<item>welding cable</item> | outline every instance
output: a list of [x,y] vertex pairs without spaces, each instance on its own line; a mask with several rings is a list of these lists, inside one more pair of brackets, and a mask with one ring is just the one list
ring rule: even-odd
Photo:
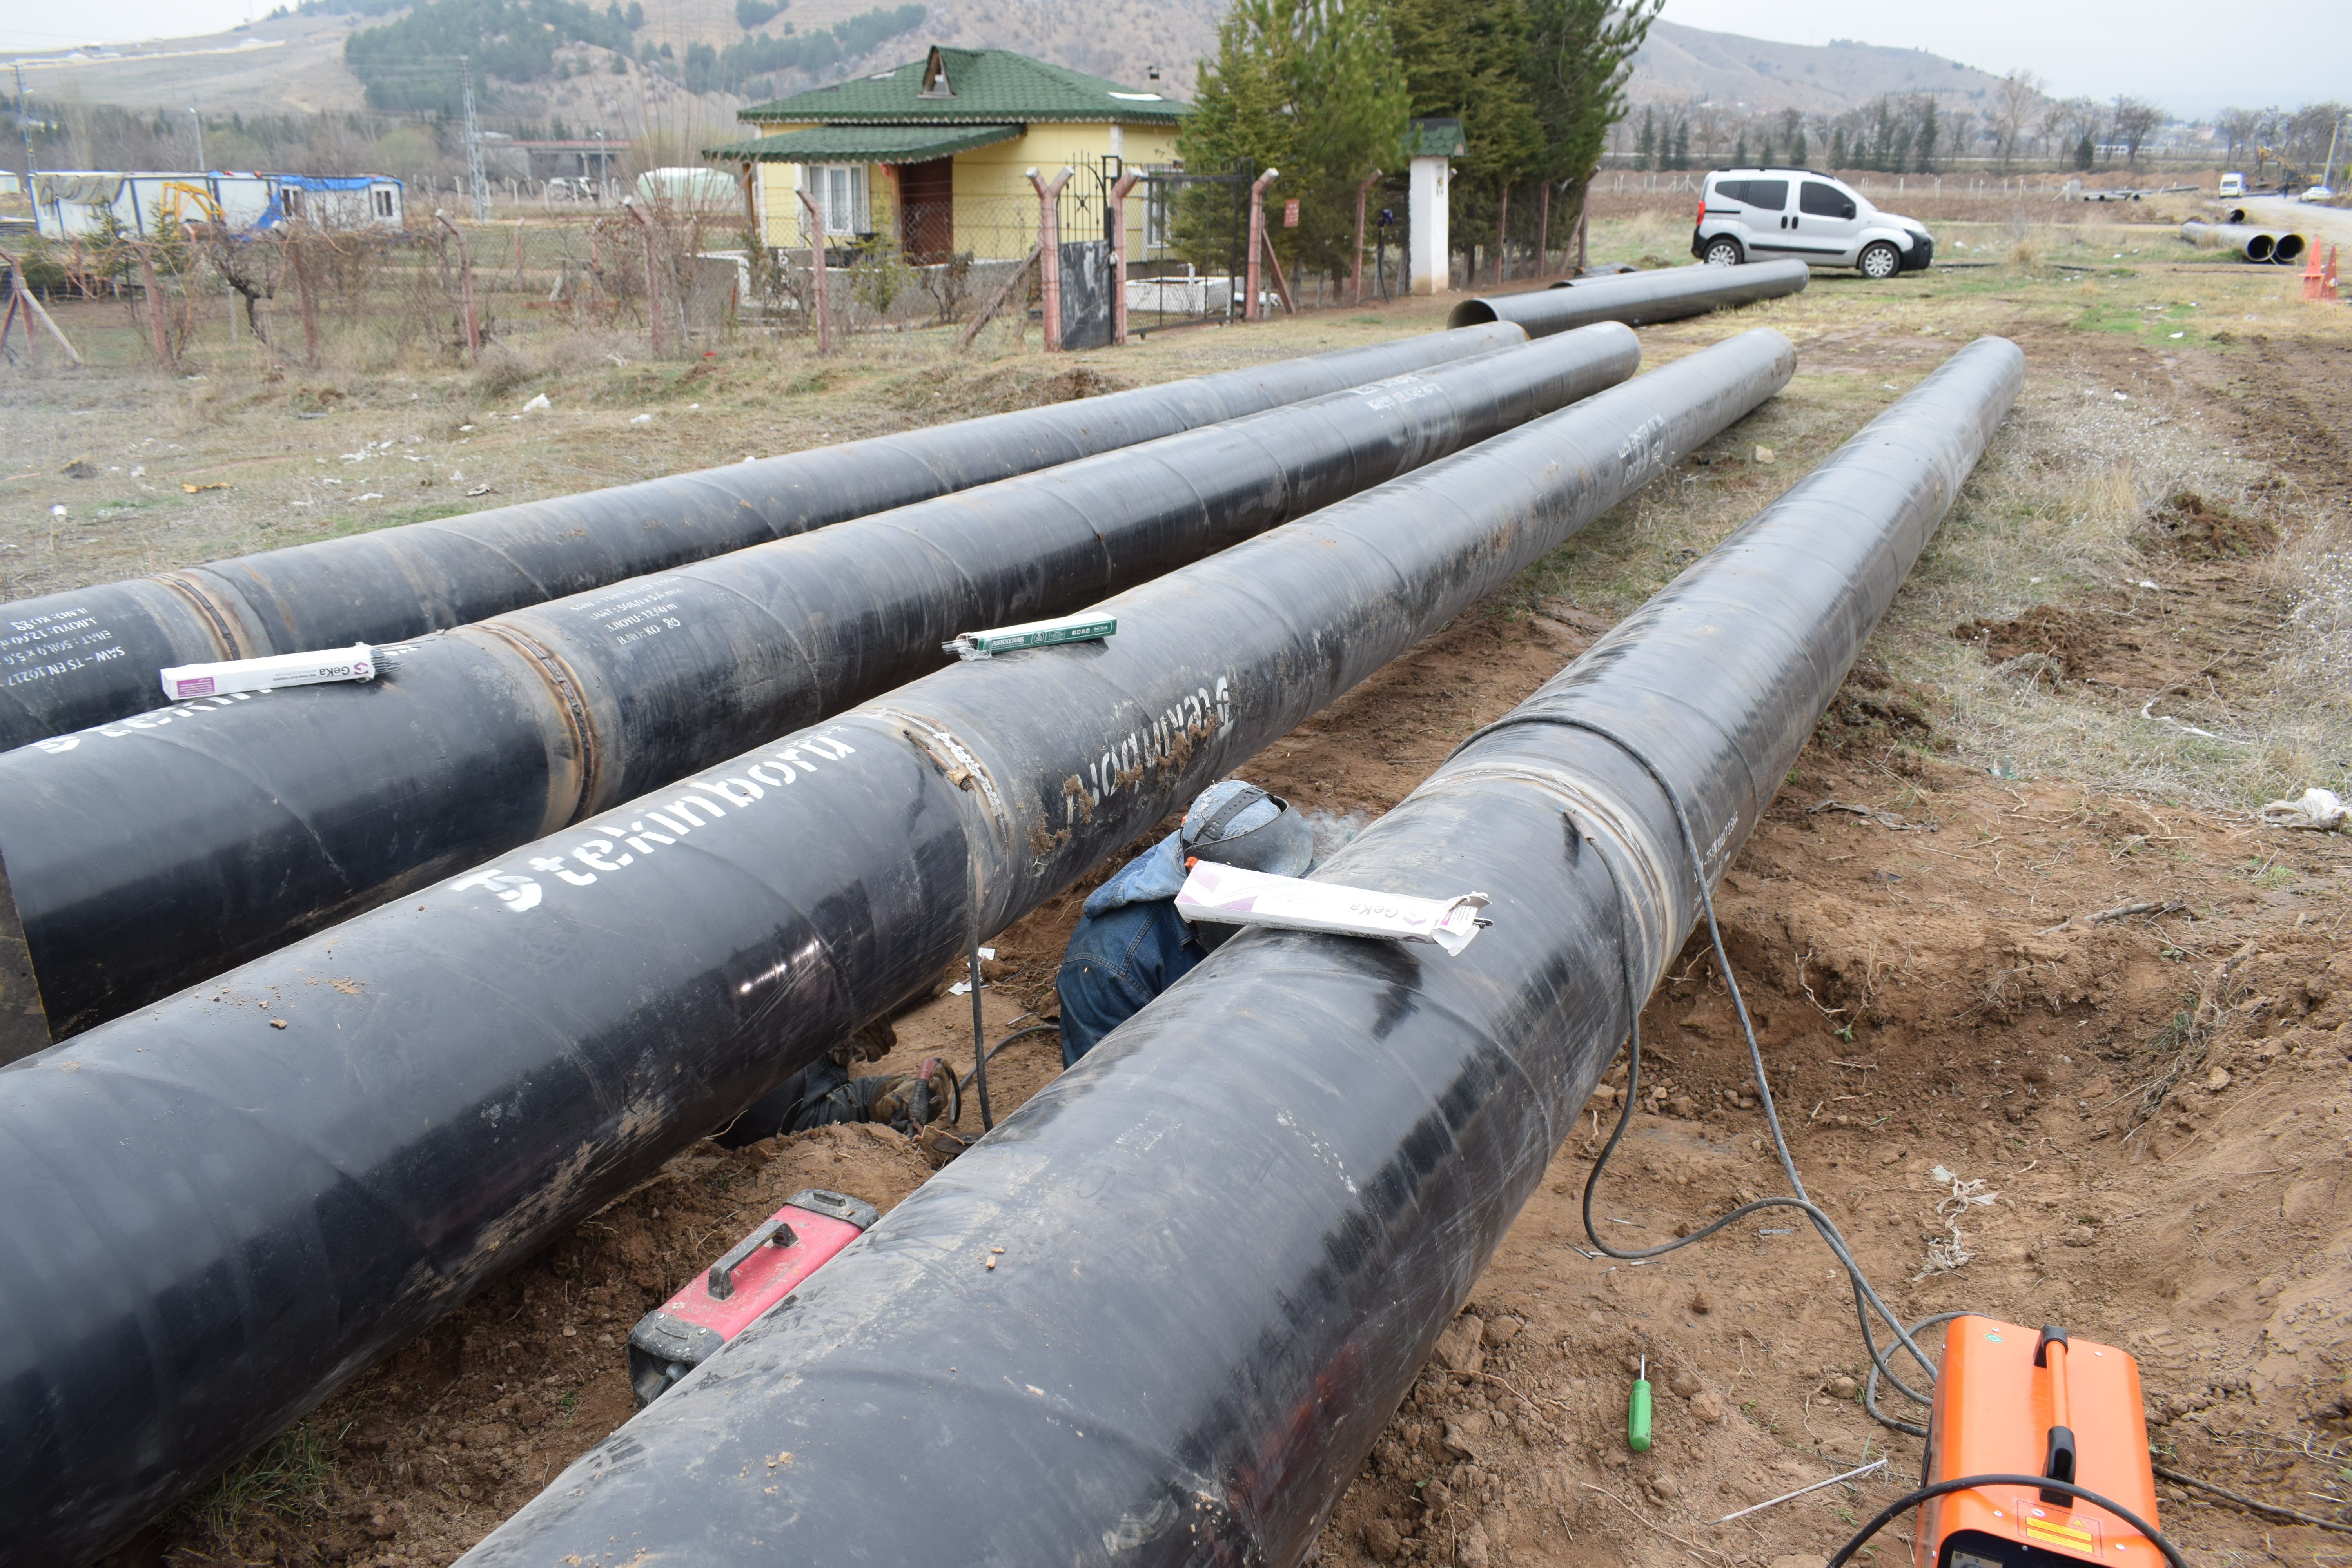
[[[1857,1319],[1872,1363],[1863,1395],[1866,1411],[1882,1425],[1924,1439],[1927,1429],[1878,1409],[1875,1397],[1881,1375],[1913,1401],[1928,1405],[1932,1398],[1909,1387],[1893,1372],[1871,1329],[1868,1312],[1874,1310],[1892,1330],[1896,1342],[1920,1363],[1932,1384],[1938,1371],[1916,1341],[1920,1331],[1967,1314],[1958,1310],[1934,1314],[1906,1325],[1889,1310],[1860,1269],[1833,1221],[1805,1196],[1770,1093],[1760,1047],[1730,964],[1697,844],[1681,800],[1660,770],[1636,747],[1600,724],[1565,715],[1534,713],[1507,717],[1479,730],[1455,748],[1457,752],[1488,732],[1518,724],[1546,723],[1589,732],[1621,750],[1657,784],[1673,812],[1685,850],[1690,856],[1715,957],[1735,1004],[1777,1154],[1797,1196],[1770,1196],[1742,1205],[1688,1236],[1644,1251],[1626,1251],[1610,1246],[1597,1232],[1591,1211],[1602,1172],[1628,1128],[1639,1085],[1641,997],[1632,970],[1630,932],[1620,934],[1620,967],[1629,1005],[1628,1079],[1623,1104],[1611,1136],[1595,1160],[1582,1192],[1581,1217],[1588,1238],[1601,1255],[1631,1262],[1659,1258],[1712,1236],[1749,1214],[1774,1207],[1794,1208],[1807,1215],[1849,1275],[1854,1290]],[[1926,1486],[1885,1510],[1826,1566],[1837,1568],[1880,1528],[1904,1510],[1947,1492],[1981,1484],[2036,1484],[2067,1491],[2110,1511],[2157,1544],[2175,1568],[2187,1567],[2168,1539],[2125,1509],[2070,1483],[2038,1478],[1980,1475]],[[2348,1527],[2224,1491],[2241,1504],[2339,1531]],[[1593,842],[1621,908],[1629,907],[1622,882],[1600,837],[1579,827]],[[2221,1489],[2166,1469],[2167,1479],[2219,1492]]]
[[[1581,1212],[1587,1237],[1601,1254],[1624,1261],[1647,1261],[1703,1240],[1747,1215],[1769,1208],[1794,1208],[1807,1216],[1847,1273],[1853,1293],[1857,1321],[1874,1371],[1920,1405],[1930,1404],[1930,1397],[1911,1388],[1885,1364],[1889,1351],[1882,1349],[1871,1327],[1870,1313],[1875,1311],[1933,1382],[1936,1366],[1862,1272],[1832,1219],[1811,1201],[1799,1176],[1777,1114],[1757,1037],[1726,950],[1705,871],[1705,859],[1681,799],[1664,774],[1638,747],[1606,728],[1585,720],[1556,713],[1510,715],[1473,733],[1462,747],[1496,730],[1527,723],[1550,724],[1589,732],[1621,750],[1654,781],[1670,807],[1687,854],[1718,967],[1726,981],[1746,1039],[1760,1100],[1781,1166],[1795,1195],[1768,1197],[1744,1204],[1692,1234],[1651,1249],[1631,1252],[1612,1247],[1600,1237],[1592,1221],[1592,1207],[1601,1174],[1627,1129],[1639,1087],[1642,994],[1632,971],[1632,933],[1621,933],[1618,956],[1629,1012],[1629,1075],[1624,1101],[1612,1133],[1595,1161],[1584,1188]],[[1621,909],[1631,907],[1616,868],[1595,837],[1596,849]]]
[[[991,1060],[1010,1045],[1026,1037],[1047,1032],[1059,1033],[1059,1022],[1050,1022],[1024,1027],[1003,1038],[986,1051],[986,1059]],[[971,1089],[978,1068],[972,1072],[965,1074],[961,1081],[961,1088]]]
[[2036,1488],[2047,1491],[2057,1491],[2110,1512],[2155,1545],[2164,1555],[2170,1568],[2189,1568],[2184,1557],[2167,1537],[2124,1506],[2071,1482],[2025,1474],[1996,1473],[1950,1479],[1922,1487],[1886,1505],[1830,1559],[1824,1568],[1840,1568],[1879,1531],[1906,1510],[1945,1494],[1987,1486],[2002,1485]]

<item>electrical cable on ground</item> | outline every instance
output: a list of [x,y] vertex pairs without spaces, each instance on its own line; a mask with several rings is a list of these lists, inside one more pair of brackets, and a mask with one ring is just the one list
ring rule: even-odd
[[[1875,1311],[1933,1382],[1937,1370],[1914,1338],[1918,1330],[1966,1314],[1940,1313],[1907,1326],[1888,1309],[1859,1268],[1833,1221],[1807,1197],[1777,1114],[1757,1036],[1726,950],[1706,872],[1706,862],[1680,797],[1664,774],[1640,748],[1601,725],[1561,713],[1529,713],[1504,718],[1474,732],[1462,746],[1496,730],[1520,724],[1552,724],[1592,734],[1623,752],[1655,784],[1671,809],[1692,871],[1716,962],[1727,987],[1747,1046],[1760,1102],[1780,1163],[1795,1195],[1765,1197],[1744,1204],[1689,1235],[1653,1248],[1633,1252],[1613,1247],[1601,1237],[1591,1219],[1594,1198],[1603,1170],[1628,1128],[1638,1092],[1641,1042],[1639,1018],[1644,996],[1633,973],[1633,932],[1621,930],[1618,951],[1628,1010],[1628,1081],[1617,1122],[1589,1172],[1582,1195],[1581,1216],[1591,1246],[1603,1256],[1633,1262],[1654,1259],[1703,1240],[1748,1215],[1773,1207],[1793,1207],[1806,1215],[1849,1275],[1861,1331],[1872,1363],[1864,1402],[1871,1415],[1883,1424],[1924,1438],[1927,1429],[1881,1413],[1874,1401],[1879,1376],[1922,1405],[1932,1402],[1895,1374],[1870,1326],[1870,1312]],[[2125,1507],[2070,1482],[2042,1477],[1990,1474],[1948,1479],[1918,1489],[1884,1508],[1831,1559],[1826,1568],[1841,1568],[1877,1531],[1906,1510],[1937,1497],[1985,1485],[2027,1485],[2064,1492],[2109,1511],[2158,1546],[2172,1568],[2187,1568],[2185,1559],[2165,1536]],[[1592,841],[1621,909],[1630,907],[1617,869],[1598,837],[1570,817],[1580,835]]]

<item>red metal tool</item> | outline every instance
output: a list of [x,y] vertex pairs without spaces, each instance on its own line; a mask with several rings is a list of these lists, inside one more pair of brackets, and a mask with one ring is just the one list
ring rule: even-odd
[[627,1367],[639,1408],[645,1407],[782,1300],[879,1218],[878,1211],[861,1200],[824,1189],[804,1189],[659,1308],[646,1314],[631,1331],[627,1344]]

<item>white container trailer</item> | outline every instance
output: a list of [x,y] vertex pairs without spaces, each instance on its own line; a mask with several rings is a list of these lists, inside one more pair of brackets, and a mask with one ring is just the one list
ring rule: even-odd
[[237,172],[58,171],[34,175],[35,213],[38,233],[53,240],[96,239],[109,228],[109,216],[124,235],[152,238],[167,215],[178,225],[217,221],[234,234],[268,228],[291,217],[332,227],[400,227],[403,221],[402,186],[399,181],[381,176],[328,177]]

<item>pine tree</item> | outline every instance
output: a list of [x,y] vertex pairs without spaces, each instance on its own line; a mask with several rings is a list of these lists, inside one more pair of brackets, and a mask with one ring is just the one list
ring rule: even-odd
[[1758,160],[1758,167],[1774,167],[1774,148],[1769,132],[1762,137]]
[[1844,127],[1841,126],[1834,129],[1831,164],[1832,171],[1850,167]]
[[1808,156],[1807,140],[1804,131],[1801,127],[1794,132],[1790,153],[1790,165],[1801,168],[1806,166]]
[[1466,151],[1455,163],[1449,216],[1456,251],[1492,242],[1501,192],[1541,167],[1547,149],[1528,82],[1530,17],[1521,0],[1389,0],[1394,58],[1402,61],[1413,117],[1460,117]]
[[1689,166],[1689,127],[1686,119],[1676,125],[1671,167],[1676,170],[1686,170]]
[[2074,156],[2074,165],[2076,170],[2087,172],[2094,167],[2095,161],[2095,147],[2092,135],[2086,131],[2080,139]]
[[1930,96],[1922,103],[1916,140],[1917,168],[1922,174],[1932,173],[1939,133],[1937,103]]
[[1734,167],[1747,167],[1747,140],[1744,131],[1737,137],[1732,163]]
[[[1282,172],[1268,194],[1271,201],[1300,200],[1299,228],[1268,227],[1286,262],[1344,271],[1353,242],[1354,193],[1373,169],[1401,169],[1407,98],[1385,18],[1375,0],[1240,0],[1221,22],[1217,59],[1203,63],[1193,108],[1178,136],[1178,151],[1189,168],[1218,170],[1245,162]],[[1230,237],[1230,204],[1209,199],[1179,209],[1176,241],[1198,264],[1222,255]]]
[[[1530,0],[1530,37],[1528,56],[1531,97],[1546,145],[1536,172],[1560,186],[1570,216],[1582,205],[1584,188],[1597,170],[1611,131],[1630,110],[1623,92],[1633,61],[1664,0],[1635,0],[1621,6],[1612,0]],[[1641,166],[1654,148],[1646,110]],[[1561,215],[1555,214],[1554,233],[1561,233]]]
[[1642,128],[1637,140],[1636,169],[1646,172],[1653,168],[1657,147],[1654,110],[1645,108]]

